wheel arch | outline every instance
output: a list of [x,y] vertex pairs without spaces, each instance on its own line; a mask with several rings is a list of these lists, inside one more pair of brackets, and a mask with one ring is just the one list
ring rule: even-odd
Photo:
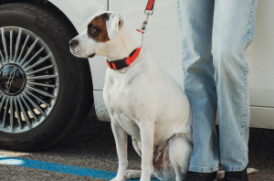
[[23,2],[35,4],[38,6],[44,6],[48,10],[53,13],[62,18],[67,26],[70,26],[71,32],[75,34],[76,35],[78,33],[74,25],[64,13],[64,12],[52,3],[50,1],[46,0],[0,0],[0,5],[3,4],[19,2]]

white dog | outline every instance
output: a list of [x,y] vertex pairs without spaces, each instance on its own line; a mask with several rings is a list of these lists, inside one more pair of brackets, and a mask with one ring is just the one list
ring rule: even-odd
[[[191,111],[189,102],[184,92],[171,77],[163,71],[156,61],[141,47],[142,39],[142,34],[128,27],[120,15],[112,12],[98,12],[90,18],[85,31],[70,41],[70,45],[71,51],[75,56],[85,58],[97,55],[103,55],[107,57],[109,67],[106,72],[105,84],[103,94],[105,103],[111,118],[111,123],[112,129],[115,139],[119,162],[119,167],[117,175],[112,181],[122,181],[132,178],[141,177],[141,181],[150,181],[152,174],[162,180],[170,181],[174,180],[181,181],[188,169],[189,158],[192,150],[191,127],[190,117]],[[141,171],[128,170],[127,148],[128,134],[132,137],[133,147],[141,158]]]

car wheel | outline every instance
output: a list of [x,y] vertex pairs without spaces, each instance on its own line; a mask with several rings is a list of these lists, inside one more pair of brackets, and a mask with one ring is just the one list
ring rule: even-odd
[[52,145],[63,138],[67,134],[77,130],[77,126],[79,126],[87,114],[90,109],[92,101],[92,91],[89,67],[87,61],[78,60],[69,53],[68,42],[75,34],[64,20],[46,9],[30,3],[10,3],[0,5],[0,105],[0,147],[9,149],[20,150],[38,150]]

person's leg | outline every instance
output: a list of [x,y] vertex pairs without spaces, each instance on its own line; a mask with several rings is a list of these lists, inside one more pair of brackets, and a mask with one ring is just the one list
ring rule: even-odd
[[219,124],[219,128],[220,162],[225,171],[240,171],[246,168],[248,161],[248,148],[249,126],[250,111],[249,104],[248,81],[248,65],[244,58],[244,51],[253,38],[254,34],[255,15],[257,2],[254,0],[245,0],[241,1],[237,0],[215,0],[215,7],[214,11],[212,49],[213,61],[215,69],[215,76],[217,95],[217,101]]
[[214,5],[214,0],[178,0],[178,10],[182,36],[182,60],[183,66],[185,91],[190,101],[192,109],[192,115],[193,149],[190,160],[189,171],[195,172],[206,173],[217,171],[219,165],[218,156],[218,142],[215,129],[216,111],[216,94],[214,76],[214,71],[211,52],[212,29]]

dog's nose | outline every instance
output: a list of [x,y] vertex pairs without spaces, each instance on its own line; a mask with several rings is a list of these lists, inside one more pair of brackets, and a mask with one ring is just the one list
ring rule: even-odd
[[71,48],[75,48],[79,43],[79,41],[75,39],[73,39],[69,41],[69,45]]

